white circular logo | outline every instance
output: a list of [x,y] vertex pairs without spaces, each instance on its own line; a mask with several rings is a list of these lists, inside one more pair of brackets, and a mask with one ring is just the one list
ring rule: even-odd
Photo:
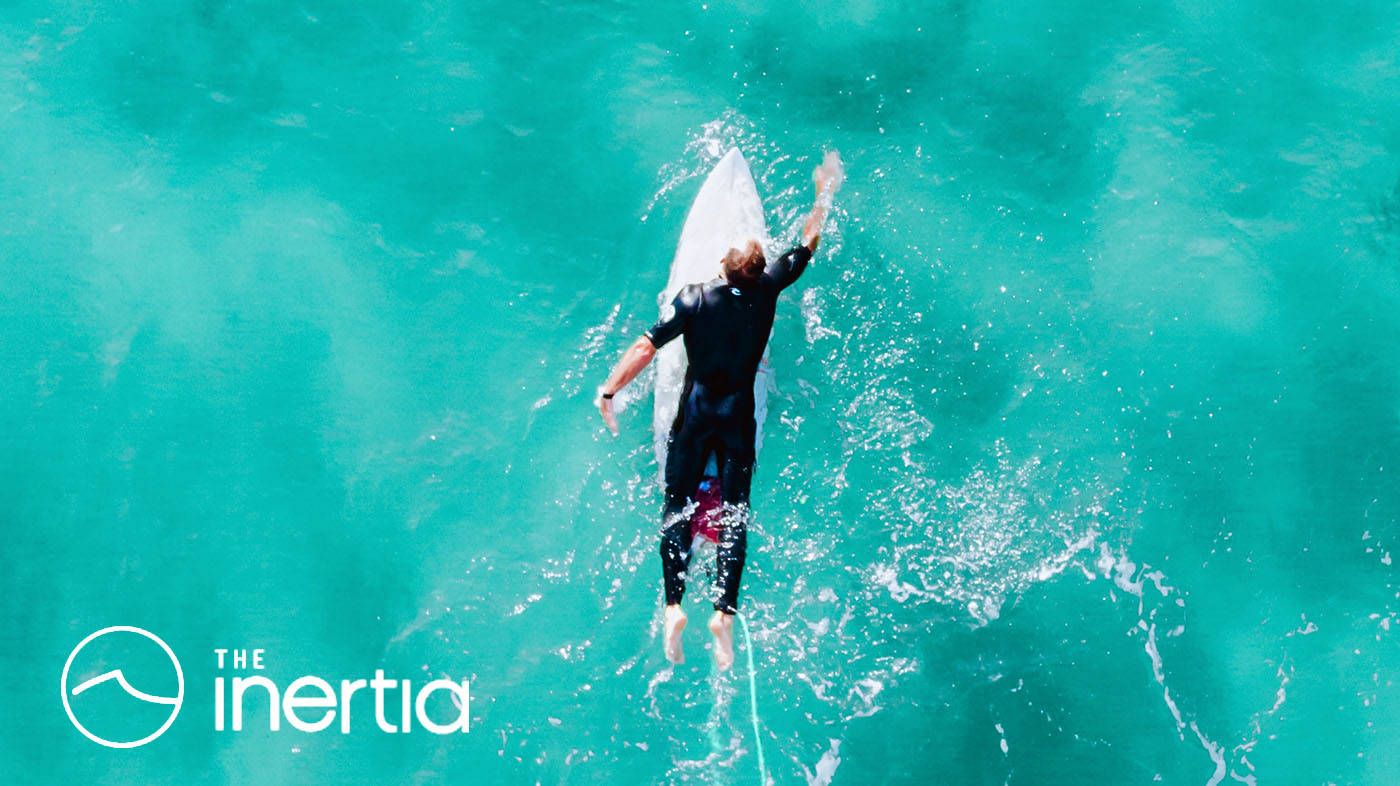
[[[183,673],[177,658],[169,646],[157,636],[143,629],[130,626],[112,626],[93,633],[82,640],[70,654],[64,666],[61,679],[61,690],[64,709],[73,725],[88,738],[104,746],[115,748],[129,748],[138,747],[154,740],[168,729],[177,716],[183,701],[184,685]],[[120,667],[104,671],[69,689],[69,672],[80,652],[90,644],[99,639],[123,634],[134,634],[157,644],[168,658],[176,676],[177,690],[173,698],[144,692],[131,685]],[[169,715],[155,731],[138,739],[122,741],[109,740],[92,732],[80,722],[70,702],[70,697],[77,697],[95,687],[113,680],[130,697],[146,704],[170,706]],[[124,649],[129,654],[133,653],[132,647],[141,646],[138,639],[129,644],[121,643],[132,637],[128,635],[114,642],[111,638],[106,643],[114,644],[105,651],[110,658],[114,652],[119,656]]]

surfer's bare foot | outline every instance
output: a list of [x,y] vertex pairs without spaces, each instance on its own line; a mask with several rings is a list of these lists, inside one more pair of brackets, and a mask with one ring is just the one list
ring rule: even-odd
[[732,636],[733,616],[720,611],[716,611],[709,622],[709,628],[715,639],[715,660],[719,671],[726,671],[731,667],[734,659]]
[[681,634],[687,622],[687,617],[680,605],[666,605],[664,616],[664,645],[666,658],[671,662],[677,664],[684,663],[684,654],[681,641]]

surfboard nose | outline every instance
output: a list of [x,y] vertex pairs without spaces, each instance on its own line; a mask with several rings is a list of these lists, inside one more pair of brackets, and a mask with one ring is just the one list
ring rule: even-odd
[[733,147],[724,155],[715,167],[714,171],[724,173],[729,176],[730,182],[734,182],[738,176],[752,178],[747,162],[738,147]]
[[[741,215],[746,207],[744,196],[754,188],[752,173],[746,159],[737,146],[729,149],[711,173],[708,179],[724,185],[720,187],[726,189],[729,198],[727,206],[733,213],[729,222],[735,227],[753,225],[762,227],[764,223],[762,215],[755,217]],[[741,247],[751,240],[763,245],[763,239],[753,234],[741,231],[730,235],[730,247]]]

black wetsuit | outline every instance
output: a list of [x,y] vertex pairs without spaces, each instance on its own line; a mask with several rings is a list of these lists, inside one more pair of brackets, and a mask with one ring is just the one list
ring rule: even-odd
[[657,348],[683,334],[689,364],[676,418],[669,435],[665,473],[665,501],[661,549],[667,605],[680,603],[685,589],[685,570],[689,560],[690,521],[681,514],[696,494],[708,453],[715,452],[726,510],[721,520],[716,579],[720,592],[715,609],[735,614],[746,549],[746,519],[755,452],[754,377],[769,338],[779,293],[799,277],[812,256],[809,248],[799,245],[768,266],[758,281],[738,288],[723,278],[684,287],[646,335]]

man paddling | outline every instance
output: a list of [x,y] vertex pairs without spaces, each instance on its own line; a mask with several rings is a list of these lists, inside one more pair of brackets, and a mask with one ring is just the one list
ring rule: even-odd
[[722,275],[706,283],[687,285],[663,311],[659,321],[631,345],[601,388],[597,404],[604,421],[614,435],[619,433],[611,399],[650,363],[658,349],[677,337],[683,337],[688,363],[683,390],[667,444],[661,553],[665,591],[664,642],[666,658],[676,664],[684,661],[680,637],[687,620],[681,605],[691,542],[690,519],[707,456],[715,454],[724,506],[718,529],[716,565],[717,600],[708,626],[714,637],[716,664],[723,671],[733,662],[732,627],[745,558],[749,493],[755,454],[754,379],[772,328],[779,293],[801,276],[817,246],[832,194],[842,179],[840,159],[833,151],[813,174],[818,197],[804,224],[801,243],[769,265],[758,242],[749,241],[743,249],[730,249],[722,263]]

